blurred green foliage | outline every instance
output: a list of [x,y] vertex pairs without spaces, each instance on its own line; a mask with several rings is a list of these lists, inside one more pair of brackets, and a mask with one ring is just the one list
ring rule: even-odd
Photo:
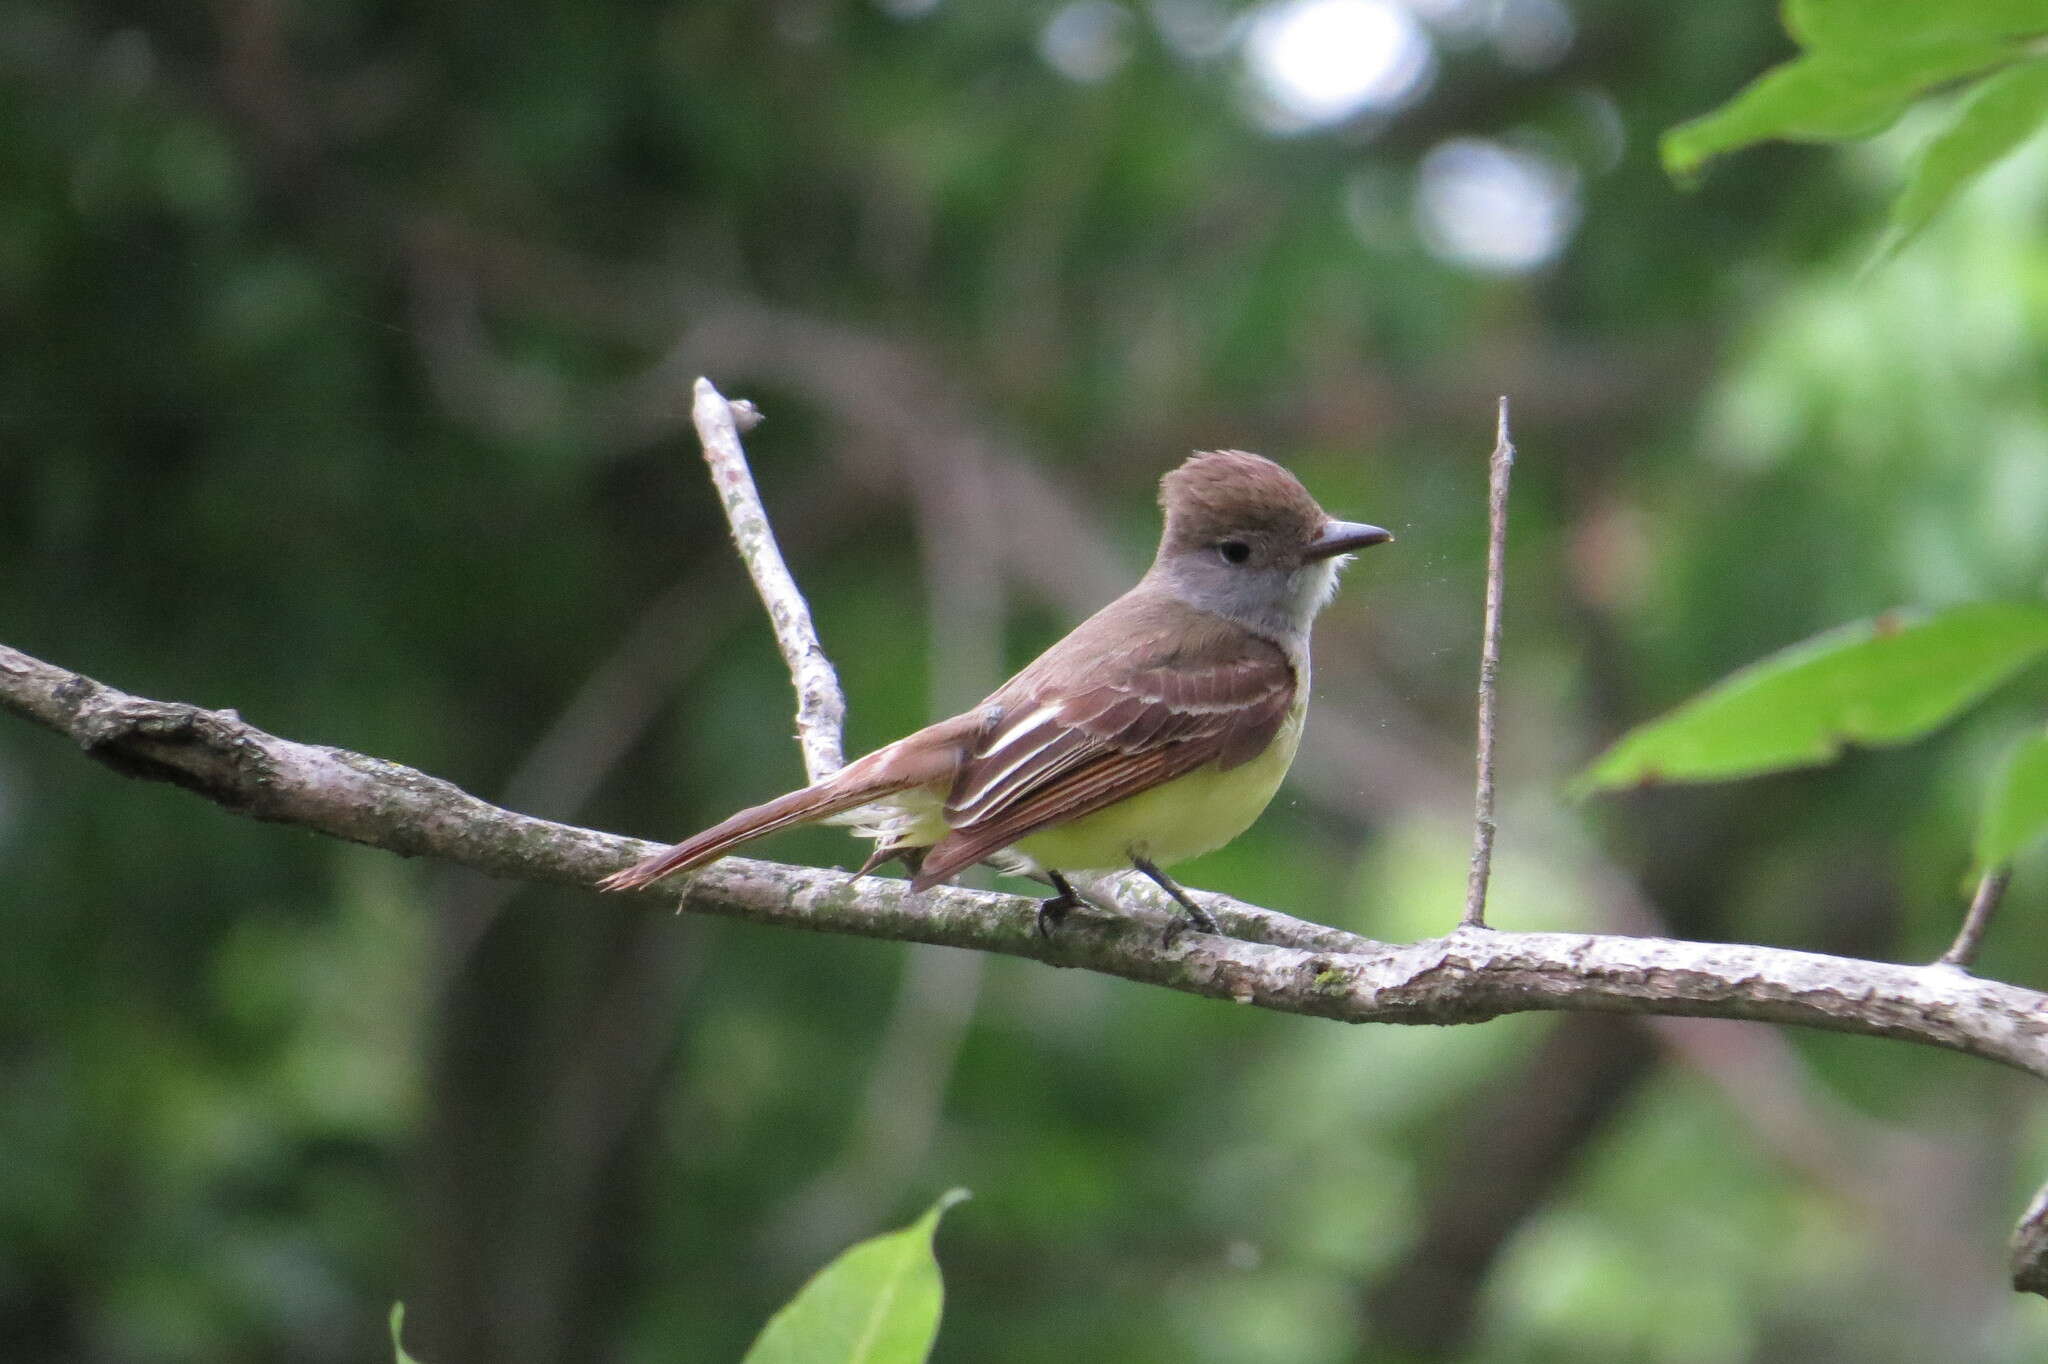
[[2033,734],[2015,744],[1991,788],[1976,842],[1976,857],[1979,868],[2002,866],[2048,830],[2048,734]]
[[[1192,446],[1240,445],[1280,456],[1334,511],[1392,526],[1401,543],[1357,566],[1318,632],[1316,716],[1295,779],[1258,827],[1185,878],[1387,938],[1442,931],[1458,913],[1492,398],[1511,392],[1521,453],[1507,615],[1498,923],[1639,931],[1616,887],[1679,933],[1925,960],[1952,934],[1989,774],[2040,723],[2038,670],[1959,718],[1950,738],[1730,787],[1637,792],[1574,811],[1557,791],[1620,733],[1772,650],[1887,609],[2040,598],[2048,507],[2048,161],[2038,139],[2004,157],[1888,264],[1864,271],[1886,203],[1946,111],[1932,101],[1857,148],[1762,147],[1675,193],[1655,142],[1792,54],[1767,7],[1524,0],[1402,8],[1424,65],[1334,121],[1282,127],[1232,6],[853,1],[164,7],[8,0],[0,38],[0,638],[138,693],[236,708],[276,733],[391,756],[535,812],[672,837],[795,781],[788,687],[682,425],[696,373],[762,405],[755,470],[851,695],[855,752],[978,694],[1135,575],[1154,535],[1153,481]],[[948,1223],[942,1360],[2034,1360],[2048,1341],[2038,1308],[2003,1291],[1998,1246],[2048,1158],[2033,1088],[1966,1059],[1855,1039],[1526,1017],[1460,1030],[1335,1029],[1034,966],[660,916],[563,891],[497,886],[264,825],[104,772],[42,731],[0,723],[0,1337],[19,1361],[354,1361],[389,1357],[386,1305],[407,1301],[417,1355],[430,1361],[731,1361],[819,1261],[964,1184],[978,1199]],[[1982,969],[2041,985],[2048,861],[2025,852]],[[765,851],[845,864],[857,845],[811,830]]]

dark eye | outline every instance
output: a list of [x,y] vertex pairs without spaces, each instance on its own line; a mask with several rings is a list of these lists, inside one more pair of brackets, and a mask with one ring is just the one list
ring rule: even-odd
[[1234,565],[1246,562],[1251,554],[1251,548],[1247,542],[1235,539],[1228,539],[1219,543],[1217,549],[1226,562]]

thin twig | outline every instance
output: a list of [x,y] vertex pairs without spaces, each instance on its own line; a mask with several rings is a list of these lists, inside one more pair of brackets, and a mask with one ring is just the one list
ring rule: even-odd
[[1462,927],[1483,928],[1495,830],[1495,749],[1501,613],[1504,586],[1508,490],[1515,452],[1509,433],[1509,399],[1504,395],[1498,399],[1496,444],[1490,460],[1488,554],[1477,709],[1477,747],[1474,838]]
[[742,421],[749,429],[760,417],[750,404],[730,404],[705,377],[695,383],[693,419],[737,547],[766,608],[798,698],[796,722],[807,773],[814,783],[843,767],[844,696],[835,671],[820,642],[808,606],[784,562],[739,441]]
[[2009,867],[1999,867],[1986,872],[1980,881],[1963,923],[1952,945],[1938,960],[1937,964],[1966,971],[1973,965],[1984,937],[2008,887],[2011,875]]

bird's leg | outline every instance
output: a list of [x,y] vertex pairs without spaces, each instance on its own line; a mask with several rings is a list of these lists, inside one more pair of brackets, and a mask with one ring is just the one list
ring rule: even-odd
[[1195,903],[1183,888],[1158,866],[1146,858],[1133,856],[1132,865],[1161,888],[1179,905],[1185,916],[1177,915],[1169,922],[1163,936],[1163,943],[1169,946],[1189,922],[1208,934],[1220,934],[1219,926],[1211,915]]
[[1044,875],[1058,893],[1054,897],[1041,901],[1036,914],[1036,927],[1040,938],[1049,942],[1052,929],[1058,926],[1068,912],[1083,905],[1083,899],[1060,872],[1047,868]]

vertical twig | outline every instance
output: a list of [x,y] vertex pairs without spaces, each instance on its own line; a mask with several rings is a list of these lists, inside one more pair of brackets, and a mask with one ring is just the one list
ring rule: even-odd
[[1963,923],[1952,945],[1938,960],[1936,964],[1967,970],[1973,965],[1985,934],[2002,900],[2010,880],[2010,867],[1998,867],[1986,872],[1980,881]]
[[1485,910],[1495,830],[1495,750],[1500,623],[1504,587],[1508,489],[1515,453],[1509,431],[1509,400],[1504,394],[1498,401],[1496,443],[1490,461],[1488,554],[1477,706],[1477,744],[1474,841],[1461,927],[1485,927]]
[[766,608],[797,695],[796,722],[807,773],[814,783],[843,767],[844,696],[833,667],[820,644],[808,606],[784,562],[739,441],[741,426],[750,429],[760,418],[750,403],[729,404],[706,377],[695,381],[693,419],[738,550]]

